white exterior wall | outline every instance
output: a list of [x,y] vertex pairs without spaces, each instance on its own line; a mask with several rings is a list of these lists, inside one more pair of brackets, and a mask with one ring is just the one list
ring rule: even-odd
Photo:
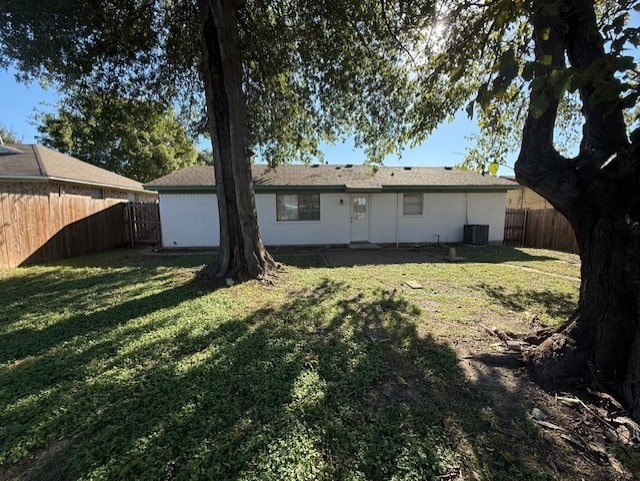
[[218,207],[216,195],[212,193],[197,194],[193,193],[160,193],[159,199],[162,236],[162,244],[164,248],[183,247],[207,247],[219,245]]
[[[276,194],[256,194],[256,205],[259,225],[264,243],[268,245],[316,245],[349,244],[350,211],[349,194],[327,194],[320,194],[320,221],[277,221],[276,208]],[[342,198],[344,205],[339,205]]]
[[[370,194],[369,217],[369,242],[385,244],[404,243],[435,243],[439,238],[440,242],[462,242],[464,223],[489,225],[489,242],[501,243],[503,239],[506,193],[425,193],[423,199],[423,214],[419,216],[404,216],[402,194]],[[256,202],[259,225],[265,245],[317,245],[348,244],[350,240],[350,193],[326,193],[320,195],[321,207],[321,221],[276,221],[276,194],[256,194]],[[193,194],[160,193],[160,206],[163,247],[201,247],[218,245],[219,239],[217,201],[213,193]]]
[[395,229],[396,223],[396,193],[391,194],[371,194],[371,207],[369,212],[370,216],[370,242],[384,244],[396,243],[396,233]]
[[[465,222],[465,194],[433,193],[423,193],[423,215],[403,216],[403,193],[395,194],[373,194],[372,206],[371,242],[378,243],[428,243],[434,243],[438,241],[438,234],[440,242],[461,242],[463,235],[463,226]],[[397,224],[397,238],[396,235],[396,222]]]
[[403,216],[403,193],[398,194],[372,194],[371,242],[378,243],[396,243],[396,221],[398,226],[397,233],[397,243],[436,243],[439,235],[440,242],[461,242],[463,238],[463,227],[465,223],[489,225],[489,241],[501,243],[503,239],[506,193],[423,193],[423,214],[419,216]]
[[463,239],[463,226],[466,220],[466,193],[427,193],[425,197],[424,213],[426,218],[425,221],[427,226],[425,242],[437,242],[439,237],[439,242],[461,242]]
[[506,192],[501,193],[469,193],[469,224],[485,224],[489,225],[489,242],[494,243],[502,243],[504,236],[505,213],[506,207]]

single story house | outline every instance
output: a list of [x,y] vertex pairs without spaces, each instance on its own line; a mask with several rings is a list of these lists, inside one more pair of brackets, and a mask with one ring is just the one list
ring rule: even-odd
[[[505,218],[506,192],[518,186],[505,179],[447,167],[391,167],[347,164],[343,165],[288,165],[271,168],[265,165],[253,165],[253,172],[258,220],[265,245],[342,245],[354,243],[396,244],[412,243],[462,242],[465,224],[488,225],[488,242],[502,244]],[[145,184],[145,188],[157,191],[159,196],[163,246],[167,248],[217,246],[219,242],[219,226],[213,166],[193,166],[178,171]]]
[[127,238],[123,205],[129,201],[156,202],[158,194],[144,190],[141,183],[39,145],[12,144],[0,146],[0,269],[14,267],[28,263],[86,254],[125,245]]

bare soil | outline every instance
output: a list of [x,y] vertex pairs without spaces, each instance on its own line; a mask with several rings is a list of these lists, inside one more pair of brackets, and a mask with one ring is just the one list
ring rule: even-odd
[[635,429],[637,425],[627,418],[623,409],[612,397],[595,389],[582,378],[565,385],[555,385],[552,380],[532,380],[521,353],[510,349],[497,337],[485,331],[474,339],[455,341],[455,349],[460,359],[459,365],[469,382],[482,389],[491,400],[491,408],[496,421],[496,429],[519,443],[532,428],[538,432],[538,442],[526,449],[534,449],[537,456],[555,472],[558,480],[629,480],[638,479],[638,456],[640,452],[640,433]]

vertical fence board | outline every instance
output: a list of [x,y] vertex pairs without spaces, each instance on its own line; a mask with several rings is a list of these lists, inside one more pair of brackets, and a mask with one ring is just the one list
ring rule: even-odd
[[527,211],[520,209],[507,209],[505,215],[505,223],[504,244],[510,246],[522,246],[524,241],[525,227]]
[[[505,220],[505,245],[542,248],[577,253],[579,252],[573,228],[563,215],[554,209],[507,209]],[[522,237],[518,237],[517,227],[513,225],[521,226]]]
[[3,206],[3,210],[5,222],[8,223],[9,227],[6,231],[5,241],[7,246],[7,258],[10,266],[17,265],[17,260],[19,257],[19,246],[16,240],[16,236],[19,226],[14,213],[15,195],[13,191],[9,190],[6,195],[6,201]]
[[6,265],[10,265],[9,257],[8,242],[7,242],[10,226],[9,219],[5,217],[4,211],[6,206],[4,205],[8,203],[8,193],[4,192],[0,188],[0,266]]
[[144,244],[156,244],[160,242],[161,237],[159,205],[156,203],[129,203],[127,219],[129,223],[130,237],[133,236],[133,243]]
[[[12,268],[19,265],[99,252],[107,249],[128,246],[125,220],[128,193],[118,191],[102,190],[102,199],[91,195],[97,189],[53,182],[31,183],[5,182],[0,184],[0,269]],[[160,231],[158,206],[154,201],[147,204],[137,204],[142,212],[152,212],[145,215],[139,230],[152,240],[153,236],[146,231]],[[154,200],[154,196],[149,196],[149,200]]]

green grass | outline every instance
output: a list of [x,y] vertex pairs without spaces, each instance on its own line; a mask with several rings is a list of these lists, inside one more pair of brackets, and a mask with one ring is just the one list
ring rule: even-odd
[[[513,419],[493,419],[489,395],[462,373],[452,343],[466,336],[480,336],[479,322],[525,330],[523,311],[535,312],[547,325],[563,321],[576,304],[578,284],[569,280],[515,269],[503,264],[515,262],[556,273],[566,254],[511,249],[465,252],[471,262],[459,265],[433,264],[374,265],[355,268],[325,268],[320,255],[282,255],[277,259],[285,264],[278,284],[271,288],[252,282],[205,293],[188,281],[208,258],[199,256],[153,258],[125,251],[0,272],[0,478],[111,480],[209,479],[272,480],[336,479],[413,480],[434,479],[461,467],[464,473],[476,472],[484,479],[553,479],[547,464],[530,452],[537,441],[535,430],[519,429],[522,438],[515,444],[500,427],[526,426],[524,403]],[[408,278],[422,283],[426,288],[414,291],[403,285]]]

